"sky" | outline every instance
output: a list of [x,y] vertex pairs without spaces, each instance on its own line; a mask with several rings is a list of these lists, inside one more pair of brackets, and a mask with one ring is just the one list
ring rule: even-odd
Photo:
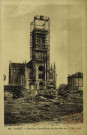
[[83,56],[82,35],[82,19],[83,9],[81,4],[68,5],[60,4],[39,4],[22,4],[18,3],[18,4],[11,5],[9,4],[2,6],[1,26],[1,42],[2,44],[1,49],[3,69],[3,74],[5,73],[7,77],[6,84],[8,83],[8,77],[9,61],[14,62],[21,63],[26,60],[28,62],[30,59],[30,24],[33,20],[34,16],[39,15],[50,17],[50,63],[54,64],[54,61],[56,65],[57,81],[57,87],[61,84],[66,84],[67,82],[67,78],[68,74],[72,74],[78,72],[83,72]]

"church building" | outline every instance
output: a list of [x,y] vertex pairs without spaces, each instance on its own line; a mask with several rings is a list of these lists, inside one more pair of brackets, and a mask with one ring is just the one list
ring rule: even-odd
[[30,61],[28,62],[25,61],[24,63],[9,63],[9,85],[16,86],[22,86],[27,89],[45,90],[46,89],[56,89],[56,69],[55,62],[53,66],[51,65],[50,64],[50,19],[49,17],[39,16],[35,16],[33,22],[30,23]]

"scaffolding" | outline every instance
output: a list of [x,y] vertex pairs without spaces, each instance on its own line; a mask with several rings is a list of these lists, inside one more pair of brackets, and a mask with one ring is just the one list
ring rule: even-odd
[[[49,81],[49,77],[50,61],[50,21],[49,17],[39,16],[35,16],[33,22],[30,23],[30,58],[33,62],[34,65],[36,61],[45,61],[46,63],[46,72],[47,70],[46,75],[46,81]],[[35,68],[33,69],[34,71],[32,72],[35,72]]]

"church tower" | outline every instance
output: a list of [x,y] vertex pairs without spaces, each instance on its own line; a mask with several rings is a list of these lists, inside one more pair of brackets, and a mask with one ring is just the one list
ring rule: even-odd
[[49,74],[50,64],[50,19],[48,17],[40,16],[35,16],[33,22],[31,22],[30,27],[30,56],[32,63],[32,80],[36,89],[46,89],[48,84],[50,80]]
[[50,68],[50,21],[49,17],[39,16],[35,16],[33,22],[30,23],[30,61],[27,63],[10,63],[9,68],[9,84],[11,85],[18,86],[22,86],[27,89],[34,90],[38,90],[42,91],[47,90],[56,89],[56,68],[54,63],[54,67],[52,69],[52,65]]

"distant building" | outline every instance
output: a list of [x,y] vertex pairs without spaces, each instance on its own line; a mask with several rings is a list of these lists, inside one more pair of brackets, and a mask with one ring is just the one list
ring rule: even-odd
[[28,89],[37,89],[39,90],[44,89],[48,89],[52,88],[56,89],[56,67],[54,63],[53,69],[50,65],[50,21],[49,17],[37,16],[35,16],[33,21],[30,26],[30,60],[27,64],[26,61],[23,63],[9,63],[9,84],[15,86],[22,86]]
[[73,90],[77,89],[75,90],[79,89],[77,90],[83,90],[83,73],[79,72],[76,73],[71,75],[68,75],[68,89]]

